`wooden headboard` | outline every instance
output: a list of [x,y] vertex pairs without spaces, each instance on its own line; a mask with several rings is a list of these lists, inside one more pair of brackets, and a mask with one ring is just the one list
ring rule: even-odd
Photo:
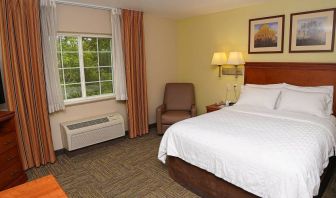
[[283,62],[246,62],[245,67],[244,84],[262,84],[283,83],[283,82],[295,85],[302,86],[310,86],[333,85],[334,87],[334,92],[333,111],[335,115],[336,109],[336,92],[335,88],[336,84],[336,63],[305,63]]

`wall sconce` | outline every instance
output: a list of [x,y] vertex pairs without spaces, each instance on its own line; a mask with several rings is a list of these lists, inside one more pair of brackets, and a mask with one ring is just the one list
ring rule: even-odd
[[212,61],[211,64],[213,65],[217,65],[218,67],[219,72],[218,73],[218,77],[221,77],[221,72],[222,74],[221,69],[222,65],[226,64],[227,58],[225,53],[223,52],[215,52],[213,55]]
[[229,57],[227,63],[227,64],[232,65],[234,65],[235,69],[235,76],[237,79],[238,75],[241,75],[242,73],[242,71],[238,71],[238,66],[241,65],[245,64],[245,61],[244,60],[241,52],[231,52],[229,53]]

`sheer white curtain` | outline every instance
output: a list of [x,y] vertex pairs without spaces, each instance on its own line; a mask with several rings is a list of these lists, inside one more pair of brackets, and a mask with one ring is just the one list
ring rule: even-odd
[[115,8],[114,7],[111,11],[112,34],[112,61],[114,72],[114,92],[116,96],[116,100],[127,100],[126,76],[125,72],[124,53],[123,55],[122,37],[121,16],[121,9]]
[[40,18],[41,24],[42,42],[44,65],[45,78],[46,84],[47,94],[49,113],[50,113],[62,110],[65,108],[64,103],[61,87],[59,81],[59,75],[57,57],[57,46],[56,41],[57,43],[56,18],[56,4],[55,0],[40,0]]

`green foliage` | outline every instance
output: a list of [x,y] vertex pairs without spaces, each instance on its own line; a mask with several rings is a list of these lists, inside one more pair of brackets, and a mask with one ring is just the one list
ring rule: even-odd
[[61,84],[64,84],[63,71],[63,69],[59,69],[59,76]]
[[67,99],[77,98],[82,97],[81,90],[81,85],[79,84],[73,84],[69,85],[66,85]]
[[86,83],[86,95],[89,96],[100,95],[100,89],[98,81],[97,83]]
[[99,73],[98,68],[85,68],[84,73],[85,71],[85,80],[86,82],[99,81]]
[[63,59],[63,66],[64,68],[75,67],[79,67],[79,60],[78,53],[64,53],[64,51],[62,55]]
[[74,83],[78,83],[82,82],[80,80],[80,69],[78,68],[76,69],[64,69],[64,74],[65,84]]
[[61,36],[60,39],[61,39],[61,43],[62,51],[65,52],[78,52],[78,41],[77,37],[63,36]]
[[102,81],[105,80],[112,80],[112,68],[110,67],[100,67],[100,78]]
[[113,90],[112,81],[104,81],[106,82],[101,82],[101,90],[102,94],[114,93],[113,92]]
[[59,51],[57,54],[58,64],[58,68],[62,68],[62,62],[61,57],[62,59],[61,54]]
[[89,37],[83,37],[82,40],[83,49],[84,53],[86,51],[97,51],[97,38]]
[[98,66],[98,59],[97,52],[83,52],[84,66],[85,67],[94,67]]
[[99,65],[102,66],[111,66],[111,53],[109,52],[100,52],[99,55]]
[[60,52],[61,50],[61,39],[60,38],[62,37],[58,37],[57,40],[57,52]]
[[111,51],[111,39],[109,38],[98,38],[98,50],[101,51]]
[[[59,36],[57,43],[57,54],[60,79],[63,95],[66,93],[65,99],[69,99],[82,97],[80,66],[78,43],[82,41],[83,60],[86,95],[90,96],[113,93],[112,61],[111,52],[111,38],[80,37],[74,36]],[[81,38],[83,40],[77,40]],[[64,75],[62,74],[64,69]]]

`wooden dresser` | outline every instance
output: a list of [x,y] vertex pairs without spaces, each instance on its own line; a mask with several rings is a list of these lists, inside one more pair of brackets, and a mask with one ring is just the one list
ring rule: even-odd
[[23,170],[21,161],[18,149],[16,131],[15,114],[14,112],[0,111],[0,191],[23,183],[27,181],[27,176]]

